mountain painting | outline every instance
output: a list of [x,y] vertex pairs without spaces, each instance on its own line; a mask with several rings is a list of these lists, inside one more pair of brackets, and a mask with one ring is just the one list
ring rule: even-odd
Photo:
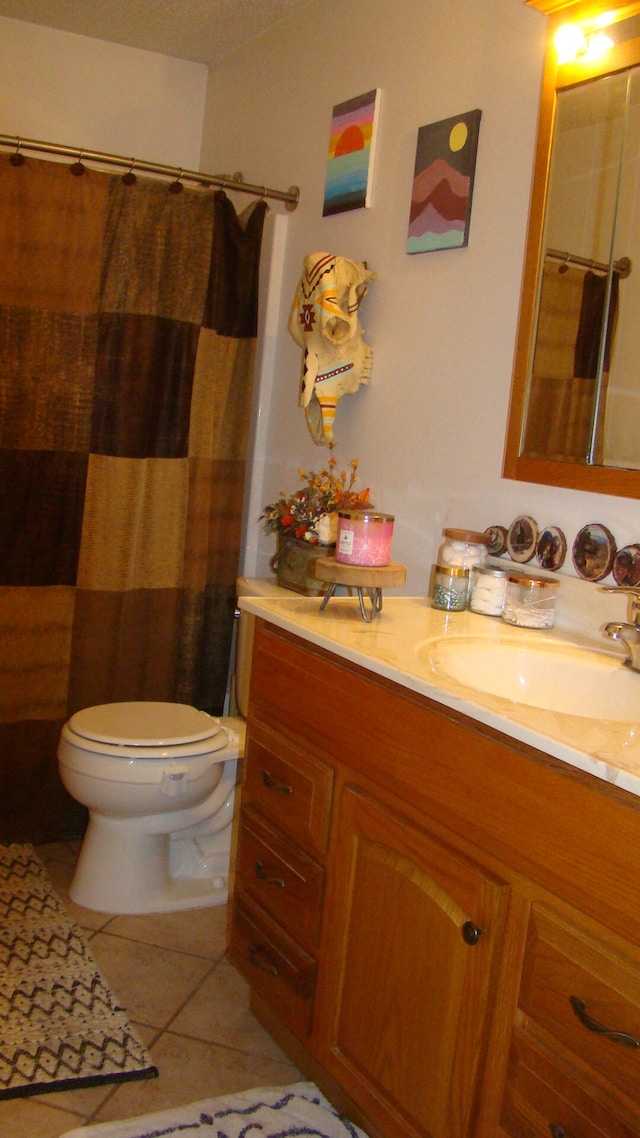
[[463,247],[468,244],[469,230],[481,112],[478,109],[419,128],[418,135],[407,244],[407,254]]

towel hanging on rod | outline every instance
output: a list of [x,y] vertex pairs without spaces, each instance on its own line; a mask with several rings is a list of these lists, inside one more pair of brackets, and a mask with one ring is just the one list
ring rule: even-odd
[[211,175],[118,155],[8,135],[0,135],[0,146],[9,147],[15,150],[14,160],[18,156],[18,164],[24,161],[23,150],[76,158],[76,169],[86,161],[126,168],[131,173],[134,166],[138,171],[172,178],[173,185],[188,181],[207,187],[215,186],[237,192],[283,202],[288,211],[296,210],[300,195],[299,186],[293,185],[285,191],[265,187],[244,182],[242,174],[224,175]]

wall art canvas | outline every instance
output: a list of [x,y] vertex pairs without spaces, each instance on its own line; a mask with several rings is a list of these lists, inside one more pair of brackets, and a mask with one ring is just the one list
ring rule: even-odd
[[334,106],[332,114],[323,211],[323,217],[371,205],[371,191],[375,151],[376,131],[380,94],[379,90],[373,90]]
[[418,134],[407,244],[407,252],[411,254],[467,246],[468,240],[481,111],[477,109],[472,111],[421,127]]

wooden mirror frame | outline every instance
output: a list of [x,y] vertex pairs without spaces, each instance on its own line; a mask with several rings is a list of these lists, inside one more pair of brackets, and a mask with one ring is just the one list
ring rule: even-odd
[[559,66],[553,40],[557,29],[567,22],[588,22],[606,12],[611,14],[610,24],[640,14],[640,1],[606,0],[527,0],[527,4],[548,14],[547,47],[543,78],[519,318],[503,468],[503,477],[517,480],[632,498],[640,498],[640,470],[635,470],[525,457],[520,454],[522,420],[525,407],[531,344],[535,333],[536,302],[545,215],[545,208],[557,90],[586,79],[618,71],[640,62],[640,40],[634,40],[615,46],[597,67],[578,63]]

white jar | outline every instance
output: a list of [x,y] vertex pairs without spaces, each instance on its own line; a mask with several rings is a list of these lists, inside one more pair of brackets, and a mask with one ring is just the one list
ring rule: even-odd
[[475,566],[471,574],[471,590],[469,606],[472,611],[483,615],[502,616],[508,574],[505,570],[488,566]]

